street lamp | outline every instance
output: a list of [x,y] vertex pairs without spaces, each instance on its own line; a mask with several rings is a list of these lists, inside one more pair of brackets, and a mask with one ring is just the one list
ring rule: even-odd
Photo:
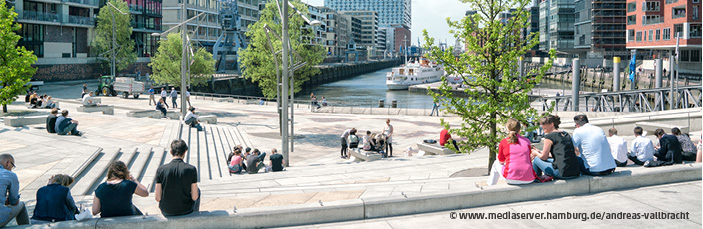
[[127,13],[123,12],[118,8],[109,2],[106,3],[110,6],[110,11],[112,18],[112,47],[111,52],[112,62],[111,73],[113,77],[116,77],[116,72],[115,68],[116,64],[116,55],[115,57],[116,42],[115,33],[116,35],[115,16],[113,10],[112,11],[113,8],[123,15],[128,15]]
[[152,33],[151,35],[156,37],[160,37],[165,35],[171,32],[175,29],[183,26],[183,29],[181,30],[182,42],[182,49],[181,72],[181,113],[184,118],[187,112],[186,105],[186,100],[182,97],[186,96],[186,85],[188,62],[187,63],[188,47],[188,38],[186,32],[187,26],[184,26],[189,22],[196,19],[205,14],[205,11],[199,14],[192,18],[186,20],[186,12],[185,3],[182,3],[181,6],[182,13],[182,17],[181,17],[183,21],[179,24],[162,33]]
[[[278,68],[276,66],[277,78],[277,95],[279,103],[277,107],[281,109],[281,118],[280,123],[282,139],[282,144],[281,151],[285,160],[285,166],[289,166],[290,159],[289,156],[289,141],[291,152],[293,149],[293,140],[289,137],[294,137],[293,132],[293,117],[294,105],[289,105],[289,99],[294,103],[294,85],[292,75],[293,72],[307,64],[297,52],[290,48],[288,29],[288,8],[289,6],[308,24],[312,26],[318,26],[323,23],[318,20],[311,21],[296,8],[292,3],[287,0],[283,0],[283,4],[279,4],[278,0],[275,1],[281,19],[282,31],[281,37],[267,25],[263,25],[274,58],[275,65],[278,66],[277,58],[276,57],[278,53],[273,48],[269,34],[273,34],[281,40],[282,44],[282,68],[281,72],[282,78],[279,74]],[[289,51],[302,60],[290,66],[289,60],[290,56]],[[291,109],[290,136],[288,130],[288,109]],[[289,92],[288,91],[290,86],[290,98],[287,99]],[[280,84],[280,89],[278,89]]]

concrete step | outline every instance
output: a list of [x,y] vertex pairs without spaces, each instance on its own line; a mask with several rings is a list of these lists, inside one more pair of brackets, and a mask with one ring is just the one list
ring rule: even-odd
[[227,158],[230,152],[232,152],[234,145],[231,144],[231,139],[226,135],[226,131],[224,131],[222,126],[213,126],[213,131],[216,132],[217,138],[216,136],[216,141],[220,141],[221,150],[219,154],[217,156],[223,159],[219,161],[224,164],[223,173],[223,177],[230,176],[228,167],[229,163],[227,160]]
[[208,142],[208,159],[212,175],[215,178],[221,178],[229,172],[223,171],[223,168],[226,168],[224,160],[221,160],[221,153],[224,150],[220,141],[218,141],[219,138],[219,134],[216,129],[218,127],[215,125],[208,125],[206,128],[207,132],[206,135],[206,139]]
[[140,182],[148,187],[147,189],[152,193],[154,189],[154,181],[157,169],[160,166],[166,162],[170,161],[170,156],[167,156],[167,151],[163,148],[159,148],[152,149],[151,157],[149,159],[146,164],[147,165],[144,171],[146,171],[142,175]]
[[141,181],[147,167],[147,163],[152,156],[153,155],[151,147],[139,147],[133,161],[130,165],[129,167],[130,169],[130,173],[139,181]]
[[107,171],[109,165],[119,156],[120,152],[120,148],[112,148],[114,149],[103,150],[96,160],[83,171],[82,175],[79,175],[76,179],[75,185],[72,188],[72,192],[81,195],[89,195],[94,190],[90,190],[96,182],[99,182]]
[[[212,176],[209,164],[208,163],[208,158],[207,154],[208,150],[205,135],[207,131],[204,128],[203,131],[198,131],[194,128],[192,128],[196,135],[197,139],[193,147],[197,149],[196,153],[196,157],[192,164],[197,166],[198,171],[200,179],[199,181],[211,180]],[[201,126],[205,126],[203,123]]]
[[[129,169],[130,164],[134,158],[133,158],[136,153],[138,149],[136,148],[128,148],[121,150],[114,160],[115,161],[120,161],[124,162],[127,166]],[[101,177],[98,182],[95,182],[86,194],[92,194],[97,187],[99,185],[107,180],[107,171],[108,173],[107,169],[102,175],[102,179]],[[108,171],[109,169],[109,164],[108,166]]]
[[236,127],[230,125],[226,129],[230,134],[235,143],[235,145],[242,145],[243,147],[244,148],[249,147],[253,149],[254,147],[246,142],[244,140],[239,133],[239,132]]

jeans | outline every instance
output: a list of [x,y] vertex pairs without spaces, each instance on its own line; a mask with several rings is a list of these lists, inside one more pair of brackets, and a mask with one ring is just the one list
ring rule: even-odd
[[4,221],[0,222],[0,227],[3,227],[9,223],[12,219],[16,219],[18,225],[26,225],[30,223],[30,222],[27,210],[23,201],[19,201],[17,205],[8,205],[4,207],[9,208],[9,214],[8,218]]
[[57,133],[59,135],[66,135],[70,133],[75,135],[78,133],[77,128],[76,130],[78,124],[72,122],[62,130],[58,130]]
[[183,121],[191,127],[195,127],[198,131],[202,131],[202,127],[197,123],[197,118],[190,118],[190,119]]
[[554,169],[553,164],[554,158],[549,158],[546,160],[542,160],[539,158],[535,158],[533,161],[533,168],[537,176],[541,176],[544,171],[544,175],[548,175],[558,179],[570,179],[578,177],[579,176],[563,177],[561,175],[559,169]]
[[603,176],[608,175],[614,172],[615,170],[615,168],[610,169],[602,171],[594,172],[590,171],[590,169],[586,168],[586,162],[583,158],[579,157],[577,157],[577,159],[579,162],[579,166],[582,174],[584,175],[599,176]]
[[438,117],[439,113],[438,106],[434,106],[434,104],[430,115],[430,116],[434,116],[433,115],[436,111]]
[[168,109],[167,101],[167,97],[160,97],[163,99],[164,103],[163,103]]
[[162,112],[164,117],[167,117],[167,110],[165,108],[161,107],[160,109],[157,109]]
[[346,138],[342,138],[344,137],[340,138],[341,140],[341,155],[342,157],[346,157],[347,153],[347,147],[348,149]]
[[172,97],[172,100],[173,108],[177,108],[177,98],[176,97]]

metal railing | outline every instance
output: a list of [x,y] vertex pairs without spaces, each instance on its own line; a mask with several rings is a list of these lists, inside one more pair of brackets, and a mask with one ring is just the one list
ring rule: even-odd
[[98,0],[64,0],[67,2],[81,4],[85,5],[98,6],[99,4]]
[[72,24],[91,25],[95,25],[95,19],[88,17],[78,16],[68,15],[68,16],[67,20],[64,20],[64,22]]
[[40,21],[55,22],[60,23],[61,21],[61,15],[54,13],[50,13],[31,11],[22,11],[21,10],[22,14],[21,18],[24,19]]

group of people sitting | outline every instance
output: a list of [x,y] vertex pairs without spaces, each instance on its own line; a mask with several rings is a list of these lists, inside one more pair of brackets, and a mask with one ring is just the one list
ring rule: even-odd
[[347,159],[350,158],[348,150],[358,149],[360,145],[363,151],[374,151],[380,153],[384,157],[392,157],[392,143],[393,127],[390,123],[390,119],[386,119],[386,124],[382,133],[377,134],[367,130],[365,135],[360,138],[357,134],[357,128],[352,128],[347,130],[340,136],[341,142],[341,158]]
[[25,102],[28,103],[30,108],[55,108],[57,104],[53,101],[51,96],[45,94],[41,95],[36,94],[38,93],[29,90],[25,97]]
[[283,155],[279,154],[275,148],[271,150],[271,154],[269,157],[269,162],[268,166],[265,165],[264,160],[266,156],[266,152],[260,152],[257,148],[252,149],[248,147],[244,149],[241,145],[237,145],[229,155],[227,160],[229,164],[228,166],[230,174],[242,174],[245,172],[252,174],[258,173],[263,168],[265,168],[265,172],[271,171],[276,172],[283,171],[285,162]]
[[[183,140],[174,140],[171,144],[170,154],[174,157],[171,162],[160,166],[156,172],[154,193],[155,199],[159,204],[159,208],[164,216],[173,216],[186,215],[199,212],[200,200],[201,193],[198,187],[198,172],[196,167],[184,162],[183,158],[189,148]],[[100,218],[110,217],[142,215],[141,211],[133,204],[133,195],[148,197],[150,192],[130,173],[126,164],[120,160],[111,163],[108,169],[107,180],[99,185],[95,191],[91,212],[95,215],[100,214]],[[74,220],[81,210],[77,207],[71,194],[69,186],[74,182],[74,178],[68,175],[58,174],[50,178],[47,185],[37,190],[36,197],[36,203],[31,220],[32,224]],[[14,218],[20,226],[31,223],[24,201],[20,201],[19,189],[20,185],[17,175],[12,171],[15,167],[15,160],[10,154],[1,154],[0,159],[0,189],[7,190],[0,195],[6,200],[0,209],[0,227],[4,226]]]
[[[627,142],[617,136],[617,129],[609,130],[610,140],[605,134],[603,130],[590,124],[586,115],[578,115],[574,117],[576,128],[572,134],[559,130],[560,118],[556,116],[550,115],[540,120],[540,124],[545,134],[543,149],[538,149],[531,145],[528,139],[520,135],[521,123],[515,119],[510,119],[505,123],[510,135],[501,141],[498,148],[498,160],[494,162],[488,180],[488,185],[495,185],[499,179],[505,179],[507,184],[525,184],[537,181],[544,181],[554,179],[569,179],[578,177],[582,175],[603,176],[613,173],[617,166],[626,166],[629,159],[636,165],[642,165],[646,167],[652,167],[676,164],[683,160],[700,162],[701,152],[695,152],[695,148],[689,137],[681,135],[678,128],[672,129],[673,135],[668,135],[661,129],[657,129],[654,134],[659,140],[659,146],[655,148],[649,139],[644,137],[643,128],[635,127],[633,131],[636,137],[629,153],[627,149]],[[685,154],[682,145],[687,145]]]
[[69,111],[67,110],[61,110],[61,115],[58,108],[52,108],[50,113],[46,119],[46,128],[48,133],[56,133],[59,135],[66,135],[68,134],[77,136],[81,136],[85,133],[77,130],[77,127],[79,123],[78,121],[68,117]]

